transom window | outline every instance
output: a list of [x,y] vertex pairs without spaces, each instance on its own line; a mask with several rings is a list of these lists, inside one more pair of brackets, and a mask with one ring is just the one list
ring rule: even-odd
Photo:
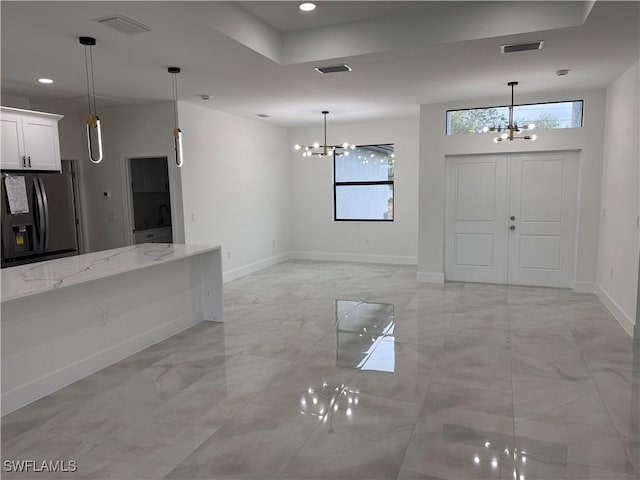
[[[535,124],[535,129],[547,129],[578,128],[583,126],[583,100],[518,105],[514,105],[514,121],[519,125]],[[509,113],[508,106],[490,107],[447,111],[446,117],[447,125],[446,135],[452,135],[474,133],[483,133],[483,127],[504,127],[508,125]]]
[[334,221],[394,221],[394,178],[395,146],[391,144],[375,145],[358,146],[353,150],[349,150],[349,155],[334,156]]

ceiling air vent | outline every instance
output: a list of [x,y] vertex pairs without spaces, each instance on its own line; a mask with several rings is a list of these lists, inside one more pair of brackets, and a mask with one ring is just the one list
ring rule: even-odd
[[258,117],[263,118],[270,118],[270,115],[263,113],[259,113],[255,115]]
[[320,73],[323,74],[335,73],[342,72],[347,72],[352,71],[351,67],[345,64],[341,65],[321,67],[316,67],[315,70]]
[[116,14],[94,19],[94,21],[112,28],[127,35],[133,35],[150,31],[150,28],[141,23],[120,14]]
[[534,42],[530,42],[517,44],[505,45],[501,45],[501,53],[510,53],[542,49],[544,41],[536,41]]

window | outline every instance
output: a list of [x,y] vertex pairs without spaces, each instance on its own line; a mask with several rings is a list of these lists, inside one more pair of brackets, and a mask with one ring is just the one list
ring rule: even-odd
[[[514,120],[519,125],[534,123],[537,129],[579,128],[583,126],[583,100],[519,105],[514,105]],[[509,113],[508,106],[497,106],[482,108],[447,111],[447,135],[452,135],[472,133],[482,133],[483,127],[504,126],[508,124]]]
[[339,221],[393,221],[394,215],[394,176],[395,146],[391,144],[359,146],[353,150],[349,150],[349,155],[334,156],[334,220]]

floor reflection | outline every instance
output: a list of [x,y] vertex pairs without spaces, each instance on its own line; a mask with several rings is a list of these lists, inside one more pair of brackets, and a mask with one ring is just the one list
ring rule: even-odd
[[361,370],[373,370],[383,372],[395,372],[395,341],[394,334],[395,324],[393,304],[373,303],[337,299],[335,308],[336,322],[337,354],[337,366],[343,368],[351,368]]

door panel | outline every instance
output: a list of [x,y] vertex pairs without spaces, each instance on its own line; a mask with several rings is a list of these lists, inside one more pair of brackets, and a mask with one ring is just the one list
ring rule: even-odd
[[562,236],[528,235],[520,235],[520,251],[518,263],[521,269],[540,269],[553,270],[557,271],[561,270],[562,248]]
[[508,223],[515,228],[509,231],[509,241],[508,280],[510,284],[562,287],[571,287],[573,279],[576,219],[578,164],[577,154],[573,152],[561,152],[512,155],[510,165],[510,195],[509,215],[516,219]]
[[564,162],[552,161],[540,161],[522,160],[520,184],[521,188],[521,222],[562,222],[562,211],[565,177]]
[[494,264],[494,235],[488,234],[456,234],[455,241],[455,264],[461,266],[479,266],[492,267]]
[[506,221],[506,196],[507,162],[499,156],[478,156],[452,157],[447,160],[446,168],[447,182],[447,202],[445,248],[445,271],[447,280],[496,283],[506,283],[506,258],[502,252],[507,249]]
[[458,163],[456,175],[457,175],[457,210],[456,221],[492,221],[495,219],[496,163],[492,162],[464,163]]

